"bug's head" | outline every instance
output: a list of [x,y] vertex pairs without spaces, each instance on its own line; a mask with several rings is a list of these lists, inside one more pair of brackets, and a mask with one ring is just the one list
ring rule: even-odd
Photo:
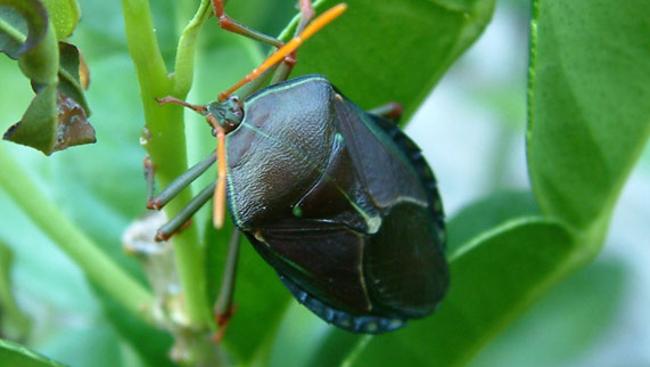
[[242,121],[244,116],[243,102],[236,96],[232,96],[221,102],[218,101],[210,103],[207,107],[207,115],[215,118],[218,123],[224,130],[227,133],[237,128]]

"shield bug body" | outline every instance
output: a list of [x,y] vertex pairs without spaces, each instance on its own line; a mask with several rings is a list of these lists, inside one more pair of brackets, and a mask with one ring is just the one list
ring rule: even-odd
[[415,145],[397,127],[379,117],[368,114],[346,99],[322,76],[304,76],[263,89],[243,102],[242,120],[233,123],[239,126],[226,136],[228,171],[228,201],[235,224],[244,232],[260,254],[272,265],[297,299],[326,321],[350,330],[365,332],[381,332],[399,327],[405,319],[424,316],[433,311],[446,289],[448,278],[443,252],[444,230],[441,205],[431,171]]
[[[354,332],[381,333],[401,327],[406,320],[426,316],[434,310],[446,291],[449,279],[444,253],[445,236],[442,207],[433,174],[416,145],[392,122],[379,115],[365,112],[346,98],[323,76],[309,75],[273,84],[241,100],[236,97],[223,98],[206,106],[195,106],[170,98],[161,102],[183,104],[206,116],[220,140],[219,161],[223,175],[216,188],[223,187],[234,223],[248,238],[259,253],[275,270],[296,299],[325,321]],[[199,194],[204,203],[208,196]],[[200,167],[208,167],[212,160]]]

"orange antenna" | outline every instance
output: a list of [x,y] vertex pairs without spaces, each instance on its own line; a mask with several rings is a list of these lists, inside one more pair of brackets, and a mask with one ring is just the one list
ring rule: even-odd
[[221,127],[217,127],[217,158],[218,170],[217,185],[214,192],[213,209],[213,224],[215,228],[219,229],[223,228],[225,217],[226,190],[225,189],[227,164],[225,150],[225,132]]
[[329,9],[314,20],[297,36],[292,39],[282,47],[267,58],[264,62],[235,84],[224,92],[219,95],[219,100],[223,101],[244,85],[254,80],[267,70],[274,66],[297,49],[301,44],[343,13],[347,8],[347,4],[341,3]]

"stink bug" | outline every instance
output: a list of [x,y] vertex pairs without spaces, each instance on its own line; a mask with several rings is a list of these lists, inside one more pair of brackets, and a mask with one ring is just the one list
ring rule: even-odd
[[[309,75],[277,82],[250,95],[234,96],[234,91],[282,61],[289,70],[298,44],[346,8],[341,4],[310,23],[311,4],[304,0],[300,2],[302,18],[295,38],[277,51],[252,73],[220,96],[219,100],[202,107],[169,97],[160,99],[161,103],[181,104],[205,116],[218,140],[217,154],[196,165],[150,202],[150,207],[158,209],[217,160],[220,178],[192,201],[183,215],[173,219],[159,231],[159,239],[167,238],[214,194],[214,220],[217,227],[221,226],[226,200],[234,223],[273,268],[296,299],[325,321],[349,331],[365,333],[382,333],[402,327],[406,320],[426,316],[436,308],[448,286],[448,270],[444,255],[445,235],[442,206],[433,174],[418,148],[387,116],[399,111],[395,107],[366,112],[345,97],[322,75]],[[231,28],[235,22],[225,16],[222,1],[213,0],[215,11],[224,27],[264,41],[266,37],[244,28]],[[226,319],[229,314],[232,289],[231,284],[223,287],[217,312]],[[231,246],[232,262],[236,261],[238,231]],[[274,79],[286,79],[287,72],[279,67],[277,73],[285,75]]]

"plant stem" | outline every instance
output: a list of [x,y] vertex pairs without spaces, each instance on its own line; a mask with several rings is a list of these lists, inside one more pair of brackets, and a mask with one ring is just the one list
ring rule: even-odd
[[26,215],[51,239],[69,256],[78,264],[90,280],[109,294],[126,308],[142,318],[144,310],[153,303],[153,296],[141,285],[126,273],[118,266],[84,233],[62,213],[56,205],[40,191],[20,166],[12,159],[11,155],[0,145],[0,185],[23,210]]
[[[183,99],[191,86],[193,67],[186,65],[193,63],[193,56],[179,55],[177,59],[184,60],[185,66],[182,72],[183,88],[177,88],[173,79],[168,74],[155,35],[149,4],[147,0],[122,0],[128,46],[137,71],[144,110],[147,141],[144,145],[148,152],[156,170],[156,176],[161,186],[166,186],[187,169],[186,144],[184,130],[183,112],[180,106],[159,106],[155,99],[169,95]],[[176,260],[176,265],[184,295],[184,309],[189,327],[199,330],[208,328],[211,318],[210,309],[207,299],[204,254],[196,226],[191,226],[173,238]],[[178,197],[165,207],[165,212],[169,218],[179,213],[186,203],[190,201],[192,194],[189,188],[180,193]],[[208,16],[199,14],[195,26],[189,26],[190,36],[181,36],[181,42],[186,45],[178,48],[181,53],[193,53],[196,36],[190,34],[197,31],[201,20]],[[204,9],[207,1],[203,1],[199,9]]]

